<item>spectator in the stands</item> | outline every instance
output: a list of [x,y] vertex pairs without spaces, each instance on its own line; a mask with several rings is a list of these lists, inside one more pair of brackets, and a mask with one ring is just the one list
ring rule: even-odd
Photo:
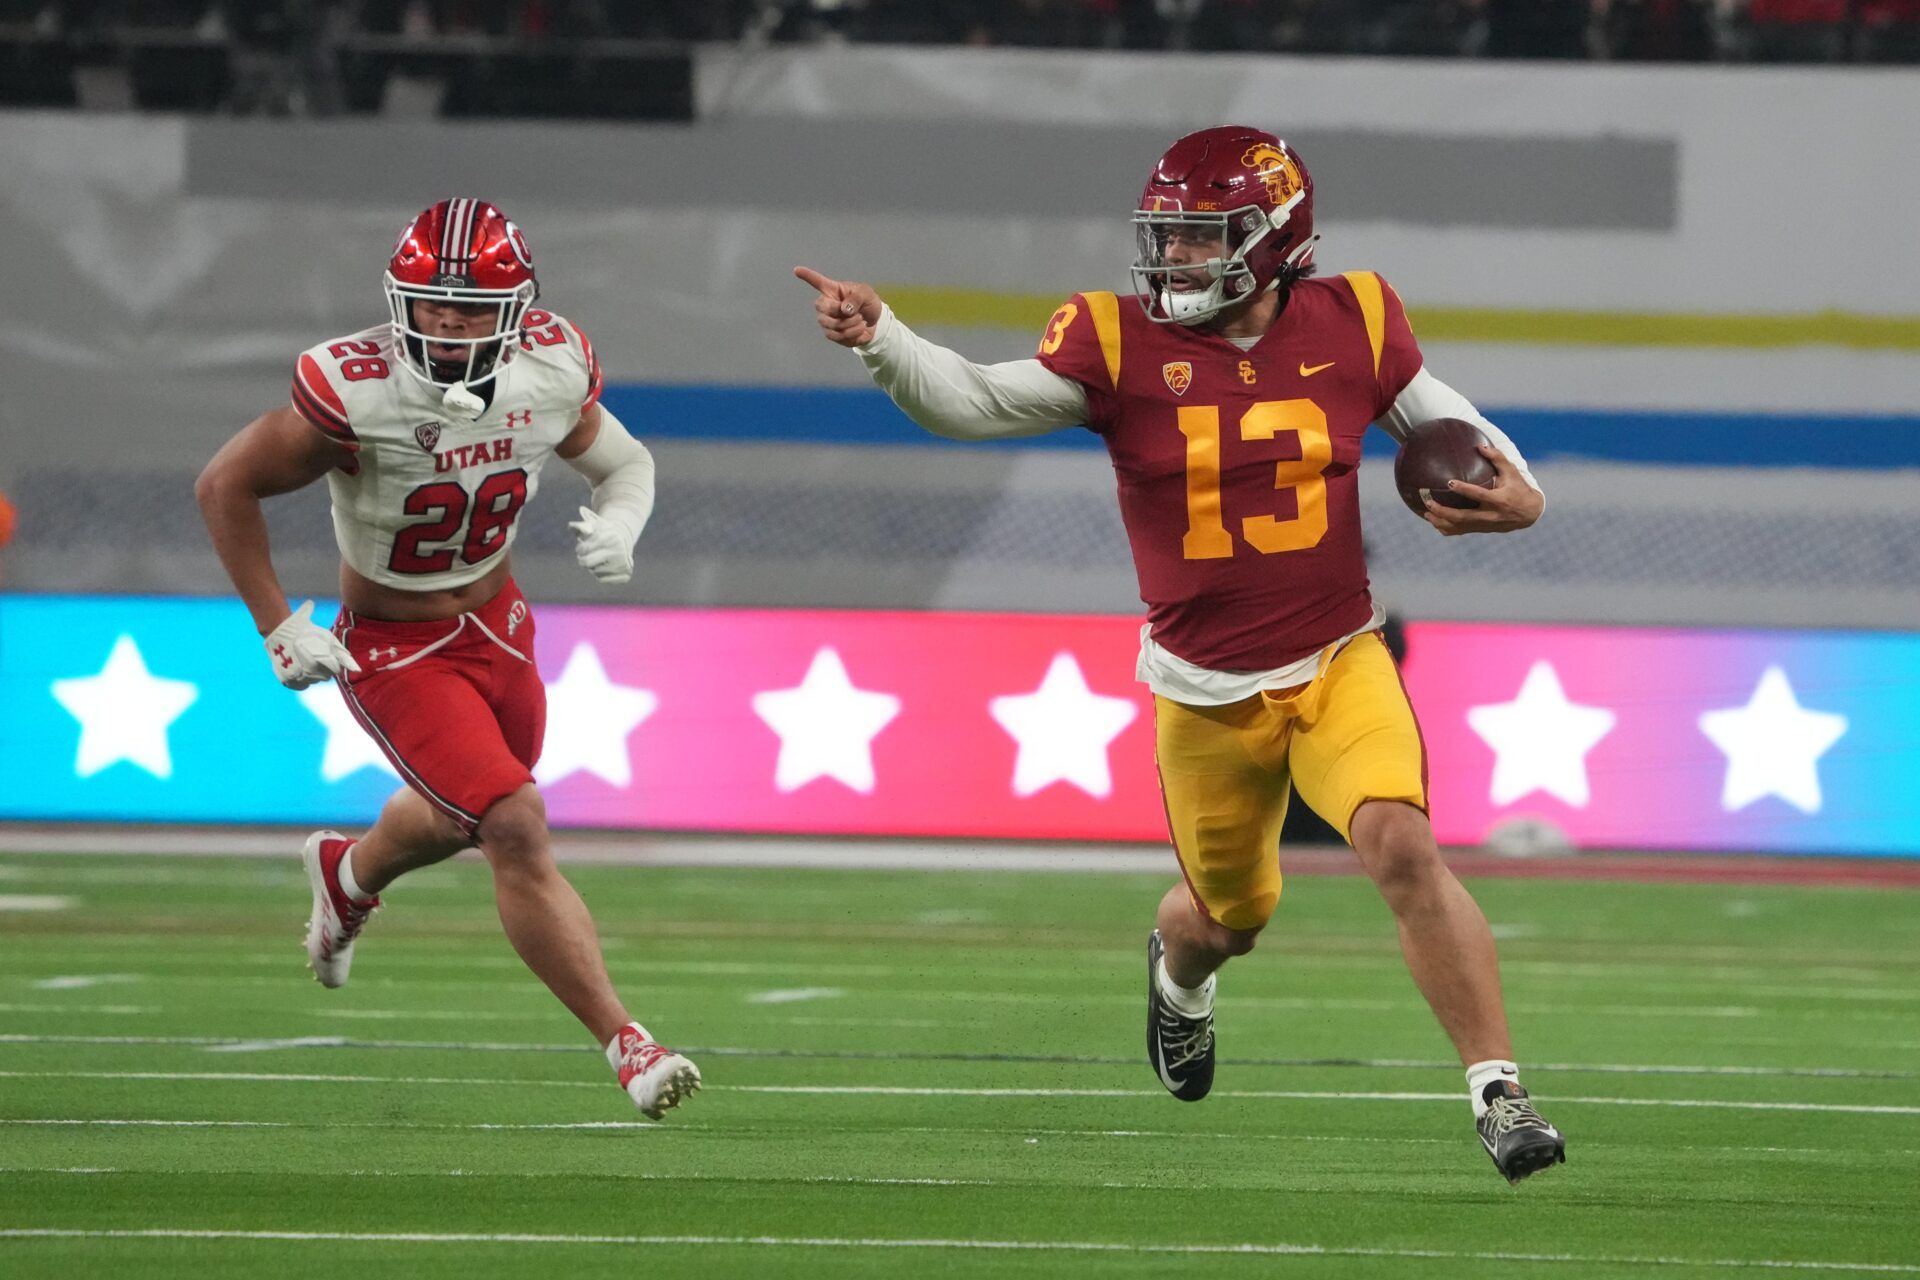
[[1770,62],[1809,62],[1842,60],[1848,55],[1849,0],[1748,0],[1745,17],[1749,42],[1748,53],[1752,60]]
[[12,539],[17,523],[16,510],[4,493],[0,493],[0,551],[4,551]]
[[1716,54],[1711,0],[1611,0],[1606,19],[1607,46],[1611,57],[1623,60],[1650,61],[1707,61]]
[[1856,54],[1861,61],[1891,62],[1920,62],[1920,0],[1859,0],[1856,10]]
[[1495,58],[1558,59],[1584,58],[1590,55],[1588,38],[1598,0],[1473,0],[1471,7],[1477,9],[1484,32],[1478,52]]

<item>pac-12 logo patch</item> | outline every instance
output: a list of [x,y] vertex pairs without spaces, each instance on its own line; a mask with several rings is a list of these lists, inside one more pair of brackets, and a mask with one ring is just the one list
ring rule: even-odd
[[1166,385],[1177,396],[1182,396],[1192,383],[1192,364],[1186,361],[1163,363],[1162,372]]
[[516,600],[510,608],[507,623],[507,633],[509,638],[513,637],[519,625],[526,621],[528,614],[527,606],[524,600]]
[[441,434],[441,425],[436,422],[424,422],[414,427],[414,437],[423,451],[430,453],[434,451]]

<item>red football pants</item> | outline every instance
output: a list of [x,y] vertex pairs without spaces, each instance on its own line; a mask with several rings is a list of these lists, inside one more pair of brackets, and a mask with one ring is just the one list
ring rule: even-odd
[[343,672],[338,682],[351,711],[411,787],[472,836],[491,805],[529,783],[542,746],[546,713],[545,691],[534,663],[535,629],[530,609],[512,580],[481,608],[452,618],[421,622],[371,620],[343,610],[333,628],[361,667],[360,673]]

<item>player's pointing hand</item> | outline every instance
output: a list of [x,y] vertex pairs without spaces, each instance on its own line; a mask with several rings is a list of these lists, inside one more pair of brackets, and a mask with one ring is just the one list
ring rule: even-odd
[[830,341],[846,347],[857,347],[871,341],[881,315],[882,303],[874,288],[864,283],[838,281],[806,266],[795,266],[794,275],[819,291],[815,301],[816,319]]

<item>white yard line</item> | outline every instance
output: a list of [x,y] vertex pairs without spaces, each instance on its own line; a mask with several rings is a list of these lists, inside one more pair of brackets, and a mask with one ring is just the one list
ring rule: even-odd
[[[1590,1005],[1567,1001],[1543,1003],[1508,1002],[1508,1012],[1543,1018],[1587,1018],[1595,1016],[1641,1019],[1745,1020],[1832,1019],[1847,1023],[1890,1021],[1910,1026],[1915,1014],[1905,1009],[1840,1008],[1830,1001],[1799,1007],[1776,1005]],[[968,991],[893,987],[884,989],[846,988],[847,995],[916,1008],[946,1004],[1061,1004],[1059,993],[978,990]],[[1375,1013],[1426,1013],[1424,1003],[1410,999],[1226,996],[1222,1006],[1243,1014],[1329,1010]],[[499,977],[423,978],[402,975],[356,979],[356,987],[381,990],[436,991],[485,991],[490,997],[499,994]],[[152,979],[174,987],[284,987],[286,974],[225,974],[203,972],[154,974]],[[1072,999],[1076,1005],[1116,1006],[1137,1003],[1137,994],[1114,993],[1076,994]],[[526,992],[538,992],[538,985],[528,985]],[[646,967],[635,961],[634,973]]]
[[[854,868],[892,870],[1018,870],[1176,873],[1175,857],[1165,844],[1097,844],[879,840],[557,832],[552,843],[562,862],[666,866]],[[131,825],[0,824],[0,853],[136,854],[295,857],[309,829],[154,827]],[[1332,846],[1315,846],[1314,852],[1328,852]]]
[[[376,1129],[384,1131],[542,1132],[660,1130],[685,1136],[723,1128],[681,1118],[669,1124],[652,1121],[483,1122],[475,1123],[335,1120],[290,1121],[148,1118],[0,1118],[0,1125],[34,1128],[78,1128],[331,1129]],[[1081,1138],[1249,1142],[1284,1145],[1288,1143],[1401,1146],[1458,1146],[1453,1139],[1395,1136],[1169,1130],[1034,1128],[1016,1126],[888,1126],[887,1134],[996,1136],[1003,1138]],[[1856,1159],[1859,1150],[1848,1145],[1829,1148],[1687,1144],[1685,1149],[1693,1153],[1755,1154]],[[1920,1157],[1920,1148],[1876,1149],[1875,1156]],[[765,1132],[761,1127],[730,1124],[723,1127],[731,1134]],[[173,1170],[113,1170],[130,1173],[161,1173]],[[20,1167],[0,1172],[50,1171]],[[315,1176],[333,1176],[324,1170]]]
[[249,1053],[320,1047],[340,1047],[346,1045],[346,1038],[337,1036],[239,1040],[207,1046],[205,1051],[216,1053]]
[[[1646,974],[1635,985],[1659,989],[1696,990],[1705,985],[1738,988],[1777,981],[1776,969],[1759,966],[1715,966],[1690,969],[1690,979],[1673,979],[1673,964],[1628,960],[1551,961],[1518,958],[1502,960],[1503,971],[1616,983],[1621,973]],[[802,960],[732,961],[647,959],[648,970],[717,975],[789,974],[799,969],[811,974],[851,977],[898,978],[927,972],[930,966],[861,964]],[[1770,986],[1768,993],[1819,999],[1860,990],[1918,999],[1901,967],[1884,964],[1872,967],[1804,966],[1795,971],[1826,986]],[[524,963],[514,956],[474,956],[457,946],[423,939],[390,942],[392,958],[424,966],[456,966],[508,970],[523,968]],[[1404,969],[1404,960],[1388,940],[1382,940],[1384,949],[1341,952],[1275,950],[1287,969]],[[1060,975],[1084,976],[1089,962],[1133,965],[1138,958],[1132,948],[1089,951],[1079,964],[970,967],[970,972],[984,978]],[[221,953],[222,946],[246,945],[239,939],[212,939],[190,962],[284,968],[296,950]],[[129,939],[115,947],[99,937],[89,949],[60,948],[62,959],[105,963],[124,962],[130,949],[152,947],[151,939]],[[1316,940],[1316,945],[1332,943],[1355,948],[1376,940],[1360,935]],[[603,939],[603,946],[615,950],[628,941],[616,935]],[[307,882],[296,873],[288,882],[304,888]],[[783,939],[798,946],[802,940]]]
[[[460,1077],[417,1077],[314,1073],[111,1071],[0,1071],[0,1079],[101,1079],[197,1082],[275,1082],[507,1087],[522,1088],[607,1088],[605,1081]],[[1162,1092],[1150,1089],[941,1087],[931,1086],[802,1085],[718,1085],[725,1092],[783,1095],[936,1097],[1057,1098],[1159,1098]],[[1553,1105],[1572,1104],[1920,1116],[1920,1106],[1578,1096],[1554,1096]],[[1215,1090],[1212,1096],[1253,1100],[1304,1100],[1442,1102],[1457,1106],[1464,1100],[1459,1092]]]
[[[403,1040],[331,1036],[268,1038],[191,1036],[0,1033],[0,1044],[68,1044],[190,1047],[212,1052],[277,1051],[309,1048],[433,1052],[592,1053],[596,1048],[575,1042],[499,1042]],[[1765,1078],[1911,1079],[1920,1072],[1844,1067],[1803,1067],[1683,1064],[1575,1063],[1528,1063],[1531,1071],[1660,1076],[1712,1076]],[[1456,1070],[1453,1063],[1436,1060],[1356,1058],[1319,1061],[1243,1060],[1238,1066],[1306,1069]],[[931,1020],[792,1018],[771,1021],[798,1024],[843,1024],[924,1027],[949,1025]],[[688,1049],[718,1056],[810,1057],[806,1052],[726,1046]],[[898,1053],[848,1051],[847,1060],[900,1061],[941,1061],[936,1051]],[[1060,1056],[1044,1060],[1066,1065],[1127,1065],[1131,1059]],[[400,1017],[406,1010],[339,1010],[314,1012],[351,1017]],[[156,1012],[129,1006],[74,1007],[75,1012],[113,1011]],[[820,1051],[821,1060],[835,1060],[834,1051]],[[981,1060],[954,1054],[954,1061]],[[0,1010],[29,1008],[0,1004]]]
[[524,1233],[469,1233],[212,1230],[182,1228],[98,1229],[0,1227],[0,1239],[245,1240],[297,1243],[480,1244],[584,1246],[713,1247],[928,1250],[1179,1255],[1319,1256],[1618,1266],[1684,1266],[1920,1275],[1920,1264],[1775,1259],[1699,1258],[1653,1255],[1619,1255],[1367,1247],[1273,1242],[1189,1243],[927,1238],[659,1235],[607,1235]]
[[128,983],[142,981],[142,975],[124,973],[57,975],[33,980],[28,984],[35,990],[73,990],[84,989],[106,984]]
[[[1157,1090],[1116,1089],[958,1088],[896,1086],[732,1085],[723,1087],[726,1091],[776,1094],[1007,1097],[1159,1097]],[[1920,1116],[1920,1106],[1869,1105],[1742,1101],[1711,1099],[1649,1099],[1555,1095],[1551,1105],[1574,1104],[1797,1111]],[[1255,1100],[1436,1101],[1457,1105],[1464,1101],[1458,1092],[1216,1090],[1209,1096]]]

